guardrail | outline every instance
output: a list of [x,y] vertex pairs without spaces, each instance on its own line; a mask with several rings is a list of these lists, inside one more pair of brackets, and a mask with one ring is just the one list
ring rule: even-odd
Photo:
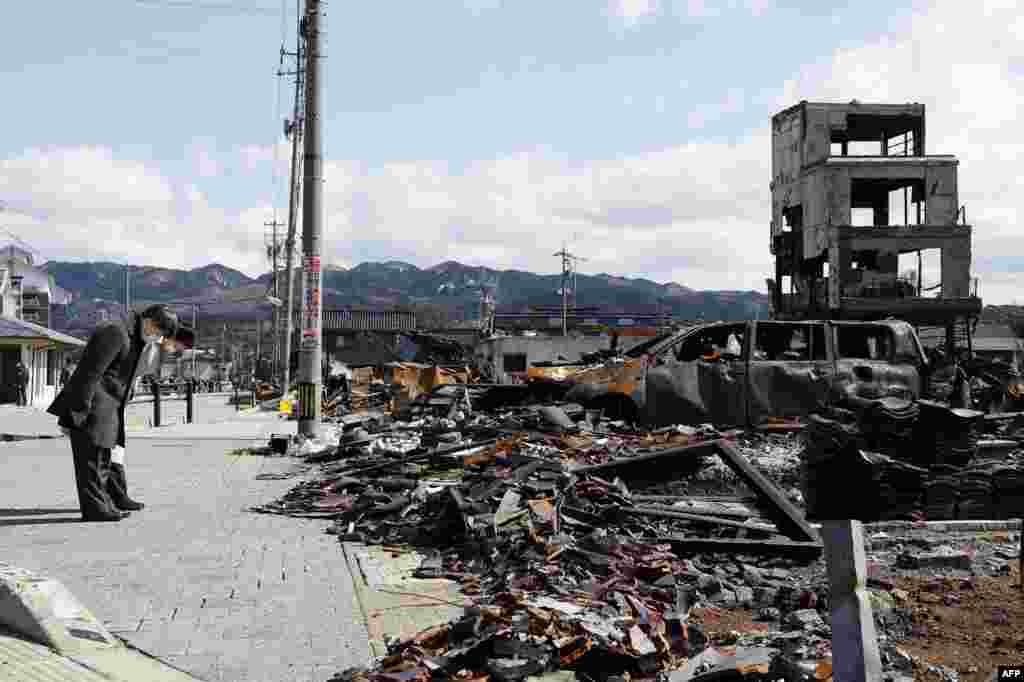
[[[162,423],[162,407],[164,403],[171,402],[184,401],[186,405],[186,423],[194,424],[195,408],[195,397],[197,393],[193,385],[188,381],[150,386],[148,396],[131,400],[128,404],[153,404],[153,414],[152,423],[154,427],[160,427]],[[240,390],[236,384],[233,388],[233,402],[238,412],[242,409],[243,399],[247,407],[255,407],[257,403],[255,389]],[[207,394],[225,394],[221,391],[208,391]],[[177,393],[180,397],[171,397],[166,393]]]

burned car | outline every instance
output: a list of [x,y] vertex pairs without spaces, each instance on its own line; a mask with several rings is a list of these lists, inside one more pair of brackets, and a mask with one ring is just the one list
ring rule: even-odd
[[808,321],[747,321],[699,325],[645,343],[597,367],[584,369],[565,379],[571,386],[565,398],[593,409],[604,409],[606,415],[655,426],[708,422],[723,426],[757,425],[773,419],[805,416],[826,405],[859,403],[885,397],[912,399],[920,397],[928,365],[924,350],[913,327],[904,321],[889,320],[872,322]]

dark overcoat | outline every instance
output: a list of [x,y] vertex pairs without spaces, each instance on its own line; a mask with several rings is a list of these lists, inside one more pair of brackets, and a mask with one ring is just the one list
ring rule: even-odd
[[61,427],[83,429],[97,447],[108,448],[125,445],[124,409],[138,368],[140,355],[144,347],[141,334],[141,319],[133,313],[126,320],[102,323],[93,333],[75,370],[47,411],[58,417],[58,423]]

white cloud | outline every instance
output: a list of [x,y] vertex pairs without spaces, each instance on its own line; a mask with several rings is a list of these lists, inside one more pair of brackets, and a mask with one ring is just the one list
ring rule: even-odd
[[660,10],[660,4],[659,0],[611,0],[608,7],[609,13],[613,16],[621,20],[627,25],[634,25],[644,19],[657,15]]
[[1,215],[3,227],[18,235],[50,259],[102,260],[106,259],[172,267],[195,267],[218,261],[251,272],[262,272],[262,232],[254,230],[271,212],[264,207],[234,214],[213,207],[199,187],[188,183],[176,183],[142,162],[117,157],[110,149],[98,147],[30,149],[17,157],[0,160],[0,193],[8,207]]
[[[653,152],[585,162],[563,158],[549,151],[534,151],[477,161],[459,170],[439,160],[412,161],[371,167],[354,160],[326,160],[324,168],[324,231],[327,262],[350,265],[365,260],[406,260],[425,267],[449,259],[499,268],[554,272],[559,265],[552,255],[565,241],[586,260],[581,271],[643,276],[699,288],[763,288],[772,266],[768,246],[770,161],[769,116],[801,99],[833,101],[919,101],[928,105],[928,150],[960,156],[960,197],[975,228],[974,252],[983,295],[990,304],[1024,298],[1024,277],[1006,257],[1024,254],[1024,236],[1018,228],[1024,218],[1024,178],[1017,165],[1024,152],[1024,136],[1014,120],[1024,107],[1022,23],[1013,2],[983,2],[979,5],[945,4],[917,13],[869,45],[836,51],[778,86],[772,109],[763,111],[763,125],[735,142],[697,141]],[[262,223],[271,216],[270,207],[256,203],[241,212],[221,209],[205,177],[190,183],[172,181],[152,167],[95,147],[30,151],[0,162],[0,198],[32,215],[4,213],[4,224],[53,257],[112,258],[193,268],[215,260],[253,274],[265,271]],[[291,148],[283,140],[276,147],[255,145],[221,153],[220,167],[238,169],[260,181],[274,161],[285,177]],[[749,106],[750,93],[734,89],[722,92],[718,112],[737,111]],[[655,3],[615,4],[621,16],[649,17],[660,8]],[[697,129],[717,111],[691,113],[686,122]],[[956,49],[950,48],[950,27],[956,27]],[[747,9],[765,4],[737,3]]]

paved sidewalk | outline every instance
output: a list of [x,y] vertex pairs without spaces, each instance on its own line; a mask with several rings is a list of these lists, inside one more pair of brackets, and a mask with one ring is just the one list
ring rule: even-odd
[[[22,440],[36,438],[59,438],[63,437],[56,423],[56,418],[45,411],[45,406],[23,407],[8,404],[0,406],[0,440]],[[235,406],[228,404],[229,394],[198,394],[195,399],[195,424],[207,424],[237,419],[246,414],[246,410],[238,411]],[[153,407],[152,402],[135,402],[127,404],[126,413],[126,429],[130,432],[139,432],[152,428]],[[183,424],[186,416],[186,406],[184,400],[170,400],[165,398],[161,406],[162,429]]]
[[130,492],[148,506],[120,523],[82,523],[78,512],[69,442],[65,439],[0,444],[0,458],[5,474],[0,481],[0,539],[5,561],[45,573],[62,581],[108,628],[145,650],[203,679],[239,682],[325,681],[341,669],[369,661],[369,645],[350,570],[337,538],[323,533],[327,522],[248,513],[247,507],[271,501],[291,488],[299,479],[281,479],[302,466],[295,459],[229,455],[230,450],[255,444],[251,437],[258,433],[262,445],[270,432],[294,432],[295,422],[278,422],[272,414],[238,415],[217,424],[166,427],[157,438],[149,432],[129,434],[126,460]]

